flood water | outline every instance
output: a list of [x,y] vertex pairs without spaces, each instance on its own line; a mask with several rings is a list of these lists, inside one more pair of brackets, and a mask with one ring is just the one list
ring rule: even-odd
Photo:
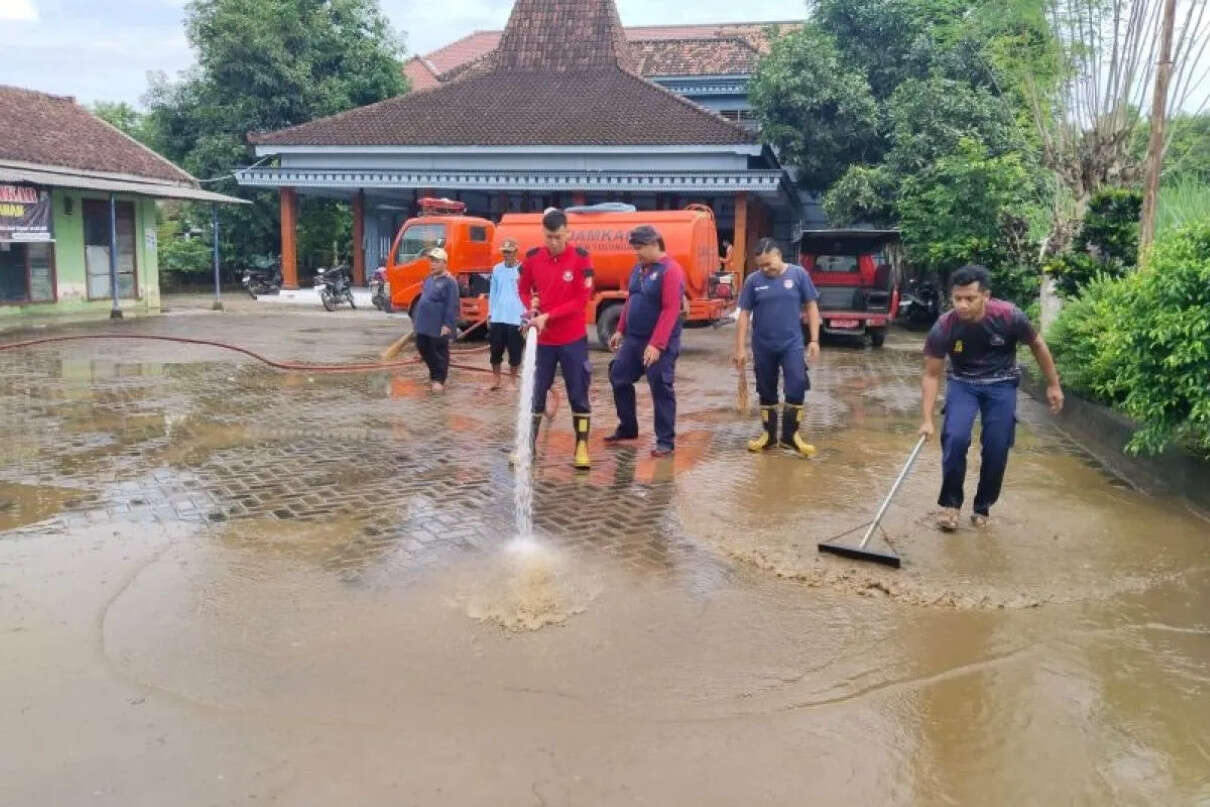
[[[201,348],[79,342],[0,358],[0,715],[0,804],[776,804],[1210,804],[1210,523],[1180,500],[1144,495],[1110,474],[1060,432],[1040,405],[1023,398],[1018,438],[992,528],[939,535],[930,523],[940,475],[937,445],[927,447],[873,540],[904,558],[900,571],[819,555],[815,543],[868,521],[915,441],[919,336],[899,333],[881,350],[829,344],[812,375],[805,428],[820,454],[813,460],[743,450],[757,423],[734,413],[735,377],[722,367],[733,333],[689,330],[678,371],[679,437],[674,460],[650,460],[646,443],[610,450],[599,441],[612,427],[604,354],[595,353],[593,470],[573,472],[570,416],[565,406],[539,436],[533,483],[535,545],[517,546],[513,503],[514,391],[485,392],[486,379],[455,370],[444,396],[429,395],[420,369],[358,376],[280,374]],[[224,315],[225,338],[286,358],[307,358],[314,329],[341,361],[370,357],[399,334],[396,319]],[[202,315],[132,323],[150,333],[197,334],[215,326]],[[650,436],[650,402],[640,386],[640,426]]]

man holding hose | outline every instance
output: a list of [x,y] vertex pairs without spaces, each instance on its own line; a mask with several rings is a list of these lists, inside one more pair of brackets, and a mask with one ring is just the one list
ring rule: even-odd
[[[557,366],[561,369],[572,414],[575,439],[573,466],[580,471],[590,469],[588,442],[590,419],[589,386],[591,378],[585,312],[591,294],[593,271],[587,250],[569,243],[568,221],[565,212],[550,208],[542,218],[545,246],[529,250],[522,264],[518,286],[522,303],[533,312],[528,326],[536,331],[538,342],[532,406],[533,419],[532,440],[536,440]],[[532,302],[536,293],[536,308]]]

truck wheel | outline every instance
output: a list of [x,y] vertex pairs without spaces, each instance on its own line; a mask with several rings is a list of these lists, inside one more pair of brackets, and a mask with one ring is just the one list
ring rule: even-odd
[[878,327],[869,329],[869,333],[872,345],[877,348],[882,347],[885,341],[887,333],[887,327]]
[[597,321],[597,335],[602,349],[608,350],[609,341],[616,329],[621,316],[623,305],[619,301],[608,306],[599,313]]

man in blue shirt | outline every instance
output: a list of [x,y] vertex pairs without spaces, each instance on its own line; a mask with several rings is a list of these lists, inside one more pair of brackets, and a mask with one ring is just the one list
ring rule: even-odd
[[520,327],[524,310],[518,291],[520,265],[517,242],[510,238],[504,240],[501,245],[502,261],[493,268],[489,290],[489,321],[490,365],[492,369],[493,379],[490,389],[495,390],[500,389],[502,382],[501,367],[504,354],[507,348],[511,381],[515,382],[522,359],[523,345]]
[[448,256],[444,249],[438,247],[429,250],[430,273],[423,283],[421,295],[416,307],[414,326],[417,349],[429,370],[433,392],[442,392],[448,375],[450,338],[456,331],[459,308],[459,286],[447,269]]
[[784,382],[785,406],[782,418],[781,445],[807,457],[815,453],[814,447],[805,441],[799,432],[802,410],[809,383],[804,356],[802,320],[805,315],[810,333],[810,343],[805,356],[814,360],[819,354],[820,317],[817,302],[819,295],[807,272],[801,266],[785,264],[779,247],[772,238],[763,238],[757,244],[756,263],[759,270],[745,280],[739,299],[736,352],[733,360],[739,372],[744,372],[746,361],[745,338],[752,321],[752,353],[764,431],[747,444],[750,451],[759,452],[778,444],[777,436],[778,382],[780,369]]

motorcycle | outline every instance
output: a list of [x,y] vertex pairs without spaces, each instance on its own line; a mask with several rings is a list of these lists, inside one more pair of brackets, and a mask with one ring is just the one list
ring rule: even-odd
[[334,311],[337,305],[346,301],[352,309],[357,309],[353,298],[349,268],[342,264],[317,270],[315,281],[315,286],[318,291],[321,302],[326,311]]
[[276,294],[280,292],[282,284],[282,274],[278,262],[272,258],[264,257],[258,257],[252,259],[244,269],[242,279],[242,286],[253,299],[257,299],[258,294]]
[[387,280],[385,267],[381,266],[376,269],[370,282],[371,298],[373,305],[377,308],[386,313],[390,313],[392,309],[389,284]]
[[898,313],[899,320],[908,326],[926,327],[931,326],[941,313],[941,297],[937,286],[930,281],[912,278],[907,284],[901,295]]

